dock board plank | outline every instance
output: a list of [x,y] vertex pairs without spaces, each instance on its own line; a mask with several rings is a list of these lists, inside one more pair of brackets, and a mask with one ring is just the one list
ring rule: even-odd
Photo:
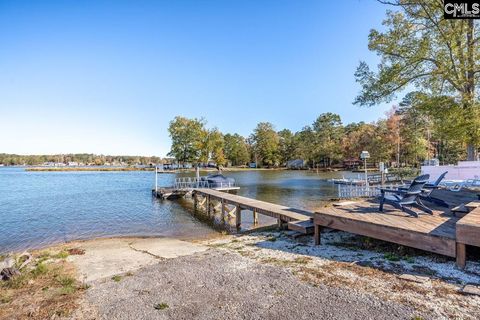
[[303,221],[299,221],[289,222],[288,225],[288,229],[291,230],[299,232],[305,234],[313,234],[314,230],[314,226],[313,221],[307,220]]

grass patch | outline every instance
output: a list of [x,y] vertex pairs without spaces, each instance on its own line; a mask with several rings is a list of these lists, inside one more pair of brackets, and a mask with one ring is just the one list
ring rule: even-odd
[[297,257],[292,260],[268,256],[269,257],[264,257],[260,259],[261,264],[262,263],[271,264],[279,265],[277,266],[294,267],[300,265],[305,265],[314,260],[310,257],[304,256]]
[[154,309],[159,310],[163,310],[169,308],[169,305],[165,303],[161,303],[154,305]]
[[47,250],[43,251],[41,251],[41,252],[37,254],[37,260],[45,260],[50,258],[51,256],[51,252]]
[[400,257],[395,254],[391,253],[388,253],[384,254],[384,259],[388,260],[389,261],[395,262],[400,261]]
[[26,274],[22,274],[22,275],[14,277],[8,281],[3,282],[1,287],[4,287],[10,289],[17,289],[21,288],[27,283],[28,279]]
[[70,254],[66,251],[62,251],[53,256],[53,258],[60,259],[66,259],[69,255]]
[[[33,260],[29,266],[21,271],[21,274],[7,281],[0,281],[0,319],[49,319],[55,316],[68,316],[78,305],[78,300],[81,296],[82,288],[74,276],[75,272],[73,266],[64,260],[51,260],[47,264],[45,260],[53,258],[50,252],[44,251],[33,255]],[[36,306],[34,310],[25,307],[25,306]]]
[[69,276],[60,276],[56,278],[58,279],[57,280],[60,285],[64,287],[69,286],[73,286],[76,282],[77,281],[73,278]]
[[238,250],[242,248],[238,248],[237,251],[241,256],[246,257],[254,257],[254,254],[253,253],[246,250]]
[[116,282],[120,282],[122,279],[123,278],[119,275],[114,275],[111,279]]
[[60,294],[63,295],[70,295],[74,294],[77,290],[78,289],[74,286],[65,286],[60,289]]
[[306,264],[313,260],[312,259],[311,257],[298,257],[293,260],[293,261],[298,264]]
[[281,261],[277,258],[271,257],[267,257],[260,260],[262,261],[260,262],[265,263],[275,263],[279,261]]
[[8,303],[12,301],[12,297],[6,293],[2,293],[0,296],[0,304],[4,304]]
[[423,296],[426,296],[430,291],[431,290],[425,288],[420,285],[414,283],[403,281],[399,282],[392,285],[392,290],[400,292],[404,292],[408,291],[417,293]]
[[34,277],[38,277],[38,276],[46,274],[49,270],[48,266],[43,262],[40,262],[39,264],[38,262],[36,266],[31,272]]

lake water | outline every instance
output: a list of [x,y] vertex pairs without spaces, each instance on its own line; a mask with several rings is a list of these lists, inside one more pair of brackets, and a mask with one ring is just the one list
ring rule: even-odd
[[[116,236],[165,236],[183,239],[194,239],[210,237],[216,233],[214,225],[203,222],[191,212],[191,200],[163,201],[152,198],[151,191],[154,181],[154,173],[142,171],[122,172],[27,172],[20,168],[0,168],[0,253],[42,247],[50,244],[80,239]],[[303,171],[248,171],[225,173],[236,179],[237,185],[241,187],[237,194],[298,208],[309,209],[317,207],[320,200],[336,197],[336,188],[325,179],[342,176],[342,172],[317,174]],[[171,185],[175,178],[174,174],[160,174],[159,185]]]

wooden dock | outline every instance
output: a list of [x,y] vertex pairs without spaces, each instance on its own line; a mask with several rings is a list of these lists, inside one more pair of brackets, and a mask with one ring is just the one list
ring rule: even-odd
[[478,238],[480,234],[480,208],[473,205],[477,200],[477,193],[455,193],[444,190],[436,190],[434,196],[445,200],[453,206],[465,203],[474,210],[462,217],[455,216],[450,209],[436,206],[428,202],[428,206],[434,209],[433,216],[419,211],[419,217],[414,217],[393,207],[386,205],[383,212],[378,211],[379,205],[378,200],[374,199],[354,201],[345,205],[326,207],[316,212],[314,217],[315,243],[320,245],[321,229],[327,227],[391,242],[457,258],[458,267],[465,267],[465,245],[480,245]]
[[210,189],[194,189],[193,192],[194,205],[195,211],[201,207],[205,209],[209,215],[213,207],[220,206],[222,214],[228,215],[235,218],[235,226],[240,229],[241,223],[242,210],[248,210],[252,212],[254,217],[254,224],[258,219],[258,214],[269,216],[277,219],[278,226],[282,228],[286,227],[292,230],[307,234],[313,232],[312,212],[271,203]]

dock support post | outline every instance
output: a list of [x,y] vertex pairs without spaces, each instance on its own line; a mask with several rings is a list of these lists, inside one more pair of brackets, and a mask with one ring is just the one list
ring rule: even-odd
[[158,196],[158,179],[157,166],[155,166],[155,192],[157,198]]
[[235,214],[236,222],[235,224],[237,229],[239,229],[241,225],[241,209],[240,204],[239,206],[237,203],[236,208]]
[[206,210],[207,216],[210,216],[210,195],[207,195],[206,202]]
[[321,243],[321,226],[317,224],[314,224],[314,241],[315,245],[320,245]]
[[283,230],[284,228],[284,223],[280,217],[278,219],[277,217],[277,222],[278,228],[279,230]]
[[198,197],[196,193],[195,192],[194,190],[193,194],[194,208],[194,212],[197,212],[198,208],[198,200],[197,196]]
[[226,216],[225,204],[224,199],[221,199],[221,213],[223,221],[225,222],[227,217]]
[[253,209],[253,221],[254,225],[257,225],[258,223],[258,214],[256,210],[257,209]]
[[466,262],[466,245],[462,243],[458,243],[457,241],[456,246],[456,261],[458,268],[463,269],[465,268]]

